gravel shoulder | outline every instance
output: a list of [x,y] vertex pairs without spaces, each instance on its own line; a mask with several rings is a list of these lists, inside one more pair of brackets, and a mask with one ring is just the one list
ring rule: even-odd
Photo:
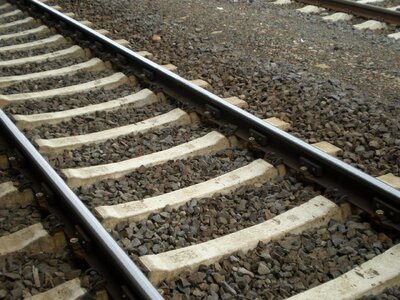
[[[346,161],[372,175],[376,176],[389,172],[400,175],[400,135],[399,112],[400,76],[399,43],[382,35],[354,30],[351,23],[329,24],[317,16],[304,15],[290,9],[279,8],[265,1],[254,1],[247,3],[217,0],[185,1],[159,0],[125,0],[111,3],[107,0],[89,1],[79,4],[72,0],[64,1],[54,0],[50,3],[61,5],[67,11],[72,11],[82,18],[89,19],[99,27],[107,29],[116,37],[128,39],[136,50],[146,50],[154,53],[157,63],[172,63],[178,66],[180,75],[188,79],[205,78],[212,86],[212,91],[223,97],[239,96],[250,103],[249,111],[260,117],[278,116],[292,124],[292,133],[310,143],[325,140],[343,148]],[[156,43],[152,38],[155,34],[160,36]]]

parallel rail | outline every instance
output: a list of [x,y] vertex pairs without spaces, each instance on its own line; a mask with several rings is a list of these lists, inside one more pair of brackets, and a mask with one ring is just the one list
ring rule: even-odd
[[398,25],[400,25],[400,12],[371,5],[358,3],[354,1],[342,0],[295,0],[307,4],[314,5],[334,10],[335,11],[343,12],[358,16]]
[[[64,25],[63,29],[71,31],[72,37],[76,37],[79,31],[78,43],[86,39],[86,46],[93,44],[101,45],[104,50],[100,55],[109,53],[120,58],[124,65],[128,67],[127,72],[131,72],[162,89],[167,94],[183,102],[192,105],[199,114],[205,114],[221,125],[230,124],[234,126],[236,135],[256,143],[258,147],[267,153],[273,153],[278,155],[286,165],[303,173],[310,180],[328,189],[333,190],[343,198],[367,212],[389,226],[400,229],[400,192],[367,174],[327,154],[291,135],[280,130],[249,113],[225,101],[219,97],[193,84],[172,72],[143,57],[75,20],[57,11],[37,0],[14,0],[13,2],[22,5],[27,5],[35,8],[38,16],[42,18],[42,22],[51,22]],[[395,17],[400,14],[398,12],[394,12]]]
[[7,137],[10,141],[23,156],[28,164],[35,173],[51,190],[55,194],[60,206],[67,210],[70,217],[78,225],[82,228],[89,238],[92,245],[93,250],[90,254],[98,261],[104,262],[108,275],[115,280],[108,283],[114,285],[110,288],[120,295],[118,298],[130,299],[132,295],[140,299],[163,299],[154,287],[124,251],[120,247],[83,203],[71,190],[63,180],[12,122],[2,110],[0,110],[0,132],[2,137]]

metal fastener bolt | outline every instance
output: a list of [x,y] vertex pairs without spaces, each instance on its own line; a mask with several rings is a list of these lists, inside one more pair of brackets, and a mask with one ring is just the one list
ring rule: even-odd
[[300,166],[300,170],[303,172],[305,172],[309,169],[305,166]]

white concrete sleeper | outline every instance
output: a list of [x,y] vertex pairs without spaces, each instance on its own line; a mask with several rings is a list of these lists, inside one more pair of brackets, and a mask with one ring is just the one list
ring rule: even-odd
[[15,33],[0,35],[0,41],[10,40],[18,38],[22,38],[34,35],[35,36],[40,37],[43,35],[50,33],[51,31],[47,26],[43,25],[38,27],[22,31]]
[[298,234],[310,229],[326,225],[332,218],[341,219],[342,217],[340,207],[322,196],[318,196],[305,203],[260,224],[202,243],[154,255],[141,256],[139,259],[142,264],[148,271],[148,277],[153,284],[157,284],[163,280],[170,280],[180,275],[195,271],[201,264],[208,265],[213,264],[225,256],[230,255],[238,251],[247,251],[255,248],[260,241],[265,242],[279,239],[283,237],[287,234]]
[[27,57],[4,61],[0,61],[0,68],[5,67],[14,67],[19,66],[30,63],[46,63],[46,62],[58,60],[66,58],[89,58],[88,52],[78,46],[72,46],[72,47],[65,49],[53,52],[35,56]]
[[26,300],[55,300],[53,299],[62,300],[70,300],[81,299],[81,297],[87,293],[87,290],[81,286],[81,282],[79,278],[74,279],[70,280],[63,283],[47,291],[33,296],[25,299]]
[[67,180],[67,184],[73,187],[86,186],[105,179],[117,179],[134,171],[142,166],[149,167],[162,164],[170,160],[185,159],[200,155],[212,154],[230,147],[236,145],[237,141],[234,137],[229,139],[217,132],[214,131],[204,136],[183,144],[161,151],[123,161],[119,162],[87,167],[78,168],[64,169],[61,171]]
[[18,205],[25,206],[31,204],[34,202],[34,196],[32,190],[28,189],[22,190],[24,191],[20,191],[14,186],[13,182],[3,182],[5,183],[0,183],[0,208],[11,207],[20,206]]
[[22,11],[18,9],[15,10],[10,12],[9,12],[1,14],[0,15],[0,20],[3,19],[10,17],[23,15]]
[[19,51],[25,51],[38,49],[56,46],[66,42],[65,38],[63,36],[59,35],[55,35],[48,38],[26,43],[13,45],[2,47],[0,47],[0,53],[11,53]]
[[247,185],[264,183],[275,178],[278,174],[278,170],[261,158],[247,165],[225,174],[207,181],[168,193],[139,201],[134,201],[116,205],[95,207],[96,214],[101,218],[104,227],[112,227],[124,221],[133,222],[146,218],[149,214],[159,212],[168,205],[172,208],[176,208],[183,205],[194,198],[200,199],[212,196],[216,194],[226,194],[237,189],[242,186]]
[[89,72],[92,71],[102,71],[106,69],[106,66],[104,62],[97,58],[90,59],[92,60],[81,63],[58,69],[51,70],[40,72],[14,76],[8,76],[0,77],[0,87],[5,87],[19,82],[26,81],[31,81],[38,80],[60,76],[70,76],[83,71]]
[[32,18],[33,17],[28,17],[24,19],[23,19],[8,23],[0,24],[0,33],[3,33],[8,31],[9,30],[13,29],[22,25],[33,25],[38,24],[38,21]]
[[187,125],[193,122],[189,114],[178,108],[169,112],[137,123],[92,133],[82,135],[65,137],[50,139],[38,139],[34,141],[38,146],[40,152],[54,154],[59,153],[65,150],[78,149],[84,145],[100,143],[110,139],[114,139],[123,136],[134,134],[144,133],[148,131],[168,127]]
[[83,92],[86,92],[100,89],[102,88],[107,89],[111,89],[121,85],[129,82],[129,78],[122,73],[115,73],[115,74],[96,80],[76,85],[69,86],[55,89],[36,92],[6,95],[0,95],[0,107],[1,107],[10,103],[15,103],[24,102],[29,100],[34,101],[38,101],[43,100],[57,96],[65,96]]
[[13,115],[14,120],[19,128],[33,128],[45,124],[57,124],[64,121],[68,121],[75,117],[97,112],[106,112],[113,111],[126,106],[130,106],[138,108],[158,102],[159,100],[153,92],[147,89],[144,89],[136,93],[122,98],[102,103],[90,105],[73,109],[62,111],[45,113],[28,115]]
[[62,232],[56,236],[50,236],[41,223],[37,223],[35,224],[8,235],[0,237],[0,256],[2,256],[13,253],[18,252],[23,250],[31,253],[50,252],[54,252],[60,249],[66,245],[66,242]]

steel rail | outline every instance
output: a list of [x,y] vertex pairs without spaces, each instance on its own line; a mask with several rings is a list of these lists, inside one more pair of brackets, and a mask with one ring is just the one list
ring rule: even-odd
[[193,84],[174,73],[169,71],[157,64],[139,55],[133,51],[98,33],[90,28],[37,0],[15,0],[35,7],[43,17],[43,21],[53,18],[75,32],[80,32],[83,37],[93,43],[102,45],[105,52],[122,57],[126,60],[126,64],[139,76],[145,75],[150,82],[162,88],[165,93],[183,102],[189,102],[200,113],[208,112],[217,119],[237,126],[236,135],[243,138],[252,137],[262,145],[264,150],[278,154],[283,160],[285,164],[297,170],[304,170],[305,165],[311,172],[311,179],[316,183],[328,188],[337,190],[348,199],[348,201],[364,210],[388,225],[400,230],[400,192],[386,184],[330,155],[323,152],[286,132],[280,130],[249,113],[225,101],[219,97]]
[[[111,273],[116,274],[121,281],[120,286],[126,285],[132,291],[134,295],[140,299],[162,299],[162,297],[129,257],[108,233],[101,224],[81,201],[66,184],[64,181],[48,163],[0,108],[0,132],[9,138],[28,162],[30,166],[40,175],[47,185],[57,196],[61,204],[69,210],[74,218],[76,223],[80,225],[89,237],[94,246],[95,251],[103,258],[103,262],[108,266]],[[121,296],[125,292],[121,290]]]
[[371,5],[358,3],[356,1],[342,0],[295,0],[307,4],[314,5],[334,10],[351,14],[358,16],[398,25],[400,25],[400,12]]

